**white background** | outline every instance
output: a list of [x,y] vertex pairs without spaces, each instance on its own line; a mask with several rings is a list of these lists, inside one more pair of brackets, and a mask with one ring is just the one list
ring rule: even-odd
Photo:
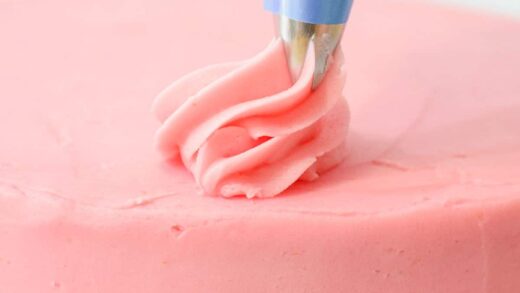
[[504,15],[520,17],[520,0],[428,0],[431,1],[450,5],[454,5],[472,8],[474,9],[492,11]]

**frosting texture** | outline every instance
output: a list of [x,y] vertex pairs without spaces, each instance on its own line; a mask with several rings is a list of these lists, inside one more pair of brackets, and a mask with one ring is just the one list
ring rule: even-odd
[[345,81],[342,56],[339,49],[331,64],[327,77],[315,91],[311,90],[314,67],[314,52],[309,51],[307,61],[299,80],[293,84],[286,63],[282,41],[275,40],[262,52],[248,61],[210,66],[196,71],[175,82],[160,93],[153,105],[153,111],[162,124],[156,134],[156,145],[167,160],[179,158],[190,171],[206,194],[228,197],[243,195],[249,198],[258,197],[271,197],[280,193],[299,180],[314,180],[322,173],[341,162],[345,154],[344,142],[348,127],[349,115],[347,103],[342,94]]

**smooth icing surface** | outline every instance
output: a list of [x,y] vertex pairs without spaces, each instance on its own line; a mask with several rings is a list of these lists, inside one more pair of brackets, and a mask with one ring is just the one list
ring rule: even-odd
[[139,0],[69,1],[62,0],[42,1],[4,0],[0,2],[0,233],[0,291],[12,293],[89,292],[411,292],[467,292],[508,293],[520,291],[520,93],[519,72],[520,24],[513,20],[397,0],[356,1],[343,44],[348,80],[343,93],[348,100],[351,116],[345,162],[313,182],[298,182],[273,199],[223,198],[202,196],[190,173],[179,164],[166,164],[153,147],[154,133],[160,125],[149,112],[151,99],[173,80],[205,65],[247,59],[263,49],[272,37],[272,18],[254,1],[143,1]]
[[344,142],[347,135],[349,116],[346,100],[342,95],[345,79],[342,56],[337,63],[331,60],[331,68],[321,86],[314,91],[311,90],[314,68],[314,55],[311,49],[301,77],[294,85],[288,69],[282,40],[274,40],[265,50],[254,58],[241,64],[223,64],[211,66],[194,72],[173,83],[158,96],[152,109],[163,124],[158,131],[156,141],[159,149],[167,159],[174,159],[179,156],[206,193],[228,197],[242,195],[249,198],[275,196],[300,179],[311,181],[343,160],[346,153]]

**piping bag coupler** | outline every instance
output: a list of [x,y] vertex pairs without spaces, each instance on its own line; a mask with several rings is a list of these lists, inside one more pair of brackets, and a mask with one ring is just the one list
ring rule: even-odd
[[329,56],[333,55],[341,40],[345,26],[349,16],[353,0],[264,0],[264,8],[274,14],[277,34],[283,41],[288,65],[293,81],[297,80],[301,73],[310,44],[313,43],[315,52],[315,69],[312,87],[314,90],[320,83],[327,72]]

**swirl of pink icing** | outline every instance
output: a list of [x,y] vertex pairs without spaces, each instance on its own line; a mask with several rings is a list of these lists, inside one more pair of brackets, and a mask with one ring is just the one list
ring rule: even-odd
[[215,65],[198,70],[176,81],[159,94],[153,105],[153,111],[162,124],[156,134],[156,144],[161,153],[168,159],[180,157],[183,163],[190,171],[206,194],[228,197],[242,195],[249,197],[271,197],[280,193],[299,180],[313,180],[322,173],[341,162],[345,154],[344,142],[348,126],[349,114],[346,101],[342,94],[345,78],[341,53],[336,54],[325,79],[315,91],[311,90],[314,67],[314,54],[311,50],[299,80],[293,84],[286,63],[283,46],[280,41],[273,41],[265,50],[253,58],[244,62]]

